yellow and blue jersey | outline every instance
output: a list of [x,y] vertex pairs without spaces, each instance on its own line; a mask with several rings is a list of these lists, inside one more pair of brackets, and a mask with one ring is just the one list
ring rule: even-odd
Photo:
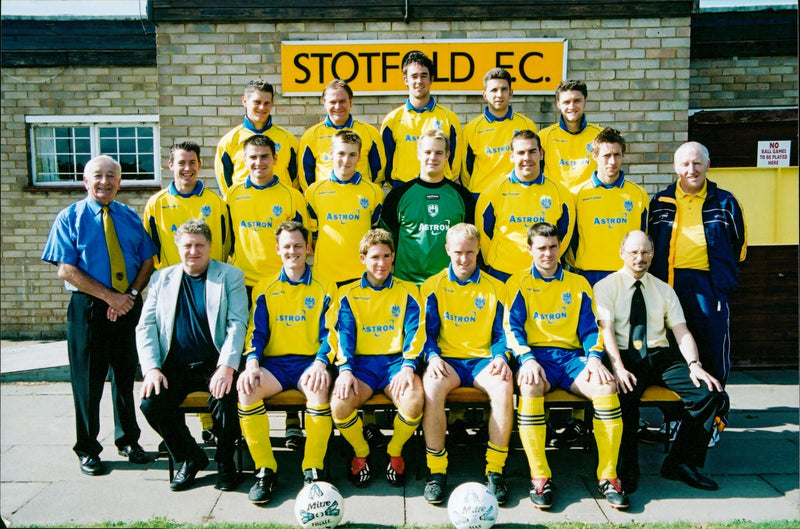
[[317,181],[328,179],[333,169],[333,161],[331,157],[330,150],[333,137],[339,130],[352,130],[358,134],[362,141],[360,157],[356,170],[368,178],[371,182],[380,183],[383,179],[383,171],[385,164],[385,155],[383,143],[379,132],[375,127],[354,119],[351,115],[343,125],[336,127],[327,115],[325,120],[307,129],[301,138],[299,149],[300,156],[299,177],[300,188],[304,191],[312,184]]
[[561,117],[559,122],[543,129],[540,134],[541,144],[544,154],[545,165],[544,170],[545,174],[561,183],[573,193],[577,191],[578,186],[589,180],[592,174],[598,168],[592,156],[592,149],[591,145],[595,137],[602,131],[602,127],[592,123],[588,123],[584,115],[582,128],[576,133],[569,132]]
[[384,144],[386,164],[384,175],[386,181],[393,185],[414,179],[419,173],[419,163],[417,155],[417,141],[423,132],[431,129],[442,130],[449,138],[450,155],[445,170],[445,176],[452,181],[459,177],[462,154],[460,142],[461,126],[459,119],[452,111],[437,104],[435,98],[431,97],[429,103],[420,110],[414,109],[409,101],[387,114],[382,123],[381,136]]
[[316,273],[337,282],[358,278],[364,271],[359,256],[360,241],[364,234],[377,224],[380,214],[384,195],[381,187],[363,178],[358,172],[349,181],[340,181],[332,172],[329,179],[315,181],[307,190],[305,196],[308,205],[309,227],[316,237],[314,260]]
[[464,282],[459,281],[453,272],[452,265],[448,267],[425,281],[420,288],[421,296],[425,306],[425,318],[426,340],[423,349],[423,354],[426,360],[433,356],[462,359],[495,357],[502,356],[507,359],[507,345],[503,326],[504,312],[504,286],[502,282],[477,269],[473,275]]
[[336,326],[338,345],[337,364],[340,370],[352,370],[352,361],[355,355],[387,355],[402,354],[403,366],[410,366],[416,368],[424,341],[424,320],[419,299],[419,290],[414,283],[404,281],[390,275],[380,287],[372,287],[364,274],[360,280],[343,287],[339,291],[338,314]]
[[507,325],[507,339],[510,347],[521,363],[533,356],[531,349],[541,347],[575,350],[583,349],[587,356],[603,357],[604,349],[591,288],[586,279],[579,275],[566,271],[560,265],[552,278],[543,278],[534,265],[528,273],[513,275],[505,285],[509,294]]
[[263,129],[256,129],[249,119],[245,116],[243,124],[232,129],[220,139],[216,152],[214,169],[216,181],[221,195],[225,198],[229,190],[233,185],[244,182],[249,173],[244,160],[243,143],[246,139],[254,135],[259,134],[267,136],[274,141],[277,159],[274,165],[274,173],[284,182],[298,189],[297,174],[298,176],[297,157],[299,145],[295,136],[281,126],[274,125],[270,115]]
[[282,268],[279,274],[271,279],[260,283],[254,288],[253,297],[254,301],[249,323],[244,352],[246,360],[257,359],[262,363],[264,358],[291,355],[313,356],[326,364],[330,364],[334,356],[328,339],[335,322],[336,311],[334,305],[336,294],[336,287],[332,283],[321,281],[312,275],[311,267],[307,266],[305,273],[298,282],[291,281]]
[[510,106],[507,115],[498,119],[486,107],[482,114],[471,121],[463,129],[462,140],[464,145],[461,169],[461,183],[471,192],[476,195],[492,189],[512,171],[514,166],[510,159],[510,144],[514,135],[521,130],[537,131],[536,125],[529,118],[517,113]]
[[626,179],[623,171],[613,184],[603,184],[597,177],[595,172],[589,181],[585,183],[577,190],[575,210],[576,227],[567,261],[577,269],[584,271],[615,271],[623,266],[618,250],[625,234],[634,230],[646,231],[649,200],[646,191],[636,184]]
[[486,265],[509,276],[530,269],[531,257],[527,250],[527,232],[529,227],[538,222],[547,222],[556,226],[561,236],[560,257],[567,249],[574,232],[574,198],[564,186],[541,174],[533,182],[521,182],[513,171],[493,192],[484,193],[479,199],[475,214],[476,224],[481,237],[481,247]]
[[233,242],[233,251],[231,263],[245,272],[246,285],[251,286],[278,273],[282,265],[280,257],[275,250],[277,243],[275,231],[281,222],[294,220],[307,226],[307,207],[301,192],[285,184],[276,175],[271,182],[263,187],[253,184],[248,175],[243,183],[237,184],[230,189],[226,199],[232,226]]
[[226,263],[231,247],[230,225],[227,208],[223,200],[210,189],[205,189],[202,181],[198,181],[193,191],[185,195],[178,192],[173,181],[168,187],[149,197],[144,210],[144,227],[159,250],[155,260],[155,268],[160,269],[182,262],[174,238],[177,228],[189,219],[200,218],[205,220],[211,231],[211,258]]

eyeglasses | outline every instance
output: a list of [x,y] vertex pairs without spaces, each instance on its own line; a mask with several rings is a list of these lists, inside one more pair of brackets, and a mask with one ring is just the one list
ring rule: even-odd
[[645,257],[649,257],[653,256],[654,252],[652,251],[633,251],[623,250],[624,252],[625,253],[631,256],[638,257],[638,256]]

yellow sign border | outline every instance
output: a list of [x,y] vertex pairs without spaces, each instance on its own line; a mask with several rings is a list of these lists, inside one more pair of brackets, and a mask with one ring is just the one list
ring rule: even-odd
[[[445,61],[446,74],[437,66],[440,79],[434,79],[432,93],[454,95],[474,94],[482,91],[482,76],[498,63],[508,69],[514,79],[513,86],[516,95],[552,95],[559,82],[566,78],[568,53],[568,38],[551,38],[515,39],[446,39],[428,40],[422,39],[396,40],[332,40],[312,41],[294,40],[281,42],[281,62],[282,96],[320,96],[325,84],[334,78],[333,60],[338,61],[344,57],[349,63],[351,75],[355,70],[366,69],[370,74],[378,61],[386,68],[380,71],[383,77],[391,75],[392,79],[379,83],[383,88],[387,85],[399,87],[369,89],[373,84],[356,78],[349,83],[355,93],[374,95],[396,95],[407,94],[407,88],[403,85],[399,65],[404,54],[415,49],[422,51],[432,58],[439,53],[448,53],[449,61]],[[517,59],[517,55],[525,44],[532,45],[545,45],[550,48],[560,46],[561,50],[556,49],[547,59],[555,62],[555,67],[550,67],[541,76],[543,87],[536,90],[529,87],[535,83],[522,81],[518,76],[530,59],[545,60],[544,54],[537,51],[529,51]],[[464,87],[464,81],[459,80],[460,87],[448,88],[453,83],[449,78],[450,71],[448,67],[463,66],[465,59],[472,68],[469,87]],[[308,85],[315,88],[305,90],[296,88],[297,80],[287,77],[297,73],[318,78]],[[299,51],[316,49],[313,57],[319,65],[298,64]],[[460,45],[465,49],[479,49],[480,57],[452,50],[453,45]],[[500,49],[486,47],[490,44],[510,46]],[[359,53],[354,49],[369,47],[369,52]],[[395,46],[391,51],[377,51],[388,46]],[[516,64],[503,62],[510,56]],[[495,55],[494,65],[491,60],[492,50]],[[481,66],[473,66],[477,61]]]

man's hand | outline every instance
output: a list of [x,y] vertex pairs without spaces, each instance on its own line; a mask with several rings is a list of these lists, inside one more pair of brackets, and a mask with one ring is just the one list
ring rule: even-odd
[[690,377],[695,387],[701,387],[701,381],[704,382],[710,391],[715,391],[722,392],[722,387],[718,380],[703,369],[697,362],[689,366],[689,371]]
[[306,388],[313,393],[322,390],[330,386],[330,374],[328,373],[326,364],[318,360],[314,360],[310,367],[305,371],[300,380],[300,385]]
[[340,371],[335,383],[333,394],[341,400],[346,400],[349,396],[351,389],[352,389],[353,394],[358,395],[358,384],[357,380],[349,369]]
[[402,368],[392,379],[388,387],[391,393],[398,397],[402,397],[408,389],[413,388],[414,374],[414,368],[407,366]]
[[519,386],[526,385],[539,385],[541,381],[546,379],[544,370],[540,364],[535,360],[532,359],[524,362],[519,368],[517,376],[517,383]]
[[615,380],[619,391],[626,393],[633,390],[638,382],[634,374],[627,370],[622,362],[619,362],[612,365]]
[[230,366],[220,365],[215,371],[209,382],[209,391],[215,399],[220,399],[230,391],[232,387],[234,370]]
[[249,395],[255,391],[262,384],[262,369],[258,359],[251,359],[246,362],[246,368],[240,375],[237,381],[237,391],[244,395]]
[[429,356],[426,372],[432,379],[443,379],[453,374],[453,368],[438,355]]
[[490,371],[489,370],[490,375],[495,376],[500,376],[502,381],[509,380],[512,376],[512,372],[506,361],[501,357],[497,356],[491,361],[489,365]]
[[[112,291],[105,299],[109,306],[109,308],[114,310],[118,316],[124,315],[133,308],[135,299],[134,296],[129,293],[118,293]],[[110,317],[110,311],[107,315]]]
[[590,382],[593,375],[600,384],[607,384],[613,381],[614,377],[610,371],[604,366],[599,358],[591,356],[587,359],[586,366],[582,373],[586,381]]
[[166,389],[168,388],[168,381],[159,368],[152,368],[145,373],[141,387],[140,394],[141,399],[150,398],[151,394],[159,395],[162,387]]

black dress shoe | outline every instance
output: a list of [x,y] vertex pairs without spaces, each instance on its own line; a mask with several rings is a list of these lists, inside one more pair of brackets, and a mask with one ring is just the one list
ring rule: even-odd
[[186,460],[179,467],[170,486],[171,490],[176,491],[180,491],[188,489],[193,483],[198,472],[205,469],[208,466],[209,462],[208,458],[203,454],[202,458]]
[[229,463],[222,463],[218,464],[218,471],[217,482],[215,486],[216,490],[227,491],[235,490],[241,481],[241,476],[236,470],[235,463],[231,462]]
[[699,489],[713,491],[718,489],[718,484],[706,476],[702,474],[693,466],[686,464],[673,464],[665,461],[661,468],[660,472],[662,477],[669,479],[683,482],[692,487]]
[[106,473],[106,467],[97,456],[80,456],[80,468],[82,472],[87,475],[94,476],[102,475]]
[[123,447],[118,450],[119,455],[122,456],[127,457],[131,463],[138,464],[146,464],[152,461],[150,457],[138,443],[134,443]]

